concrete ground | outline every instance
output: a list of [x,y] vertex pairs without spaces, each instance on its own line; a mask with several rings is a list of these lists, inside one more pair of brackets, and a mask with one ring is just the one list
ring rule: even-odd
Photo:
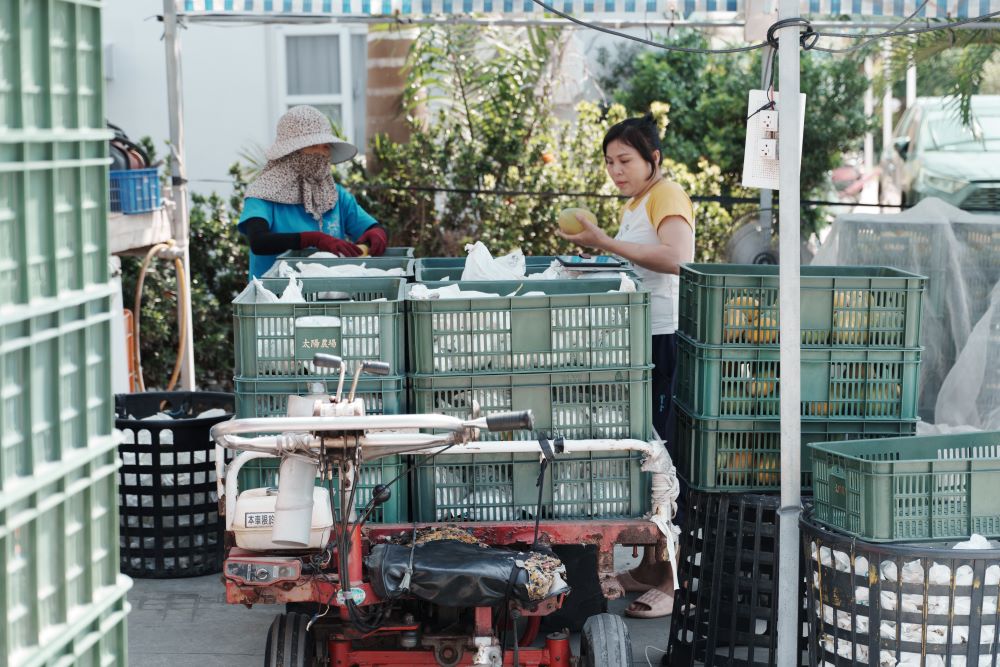
[[[168,580],[136,579],[128,597],[132,607],[128,620],[129,665],[135,667],[248,667],[262,664],[267,630],[276,612],[273,606],[261,606],[250,609],[227,605],[219,574],[196,578]],[[627,618],[633,645],[633,666],[638,667],[658,666],[666,640],[669,619],[640,620]],[[620,548],[615,556],[621,568],[631,564],[631,549]],[[628,600],[617,600],[609,604],[611,613],[621,613],[628,604]]]

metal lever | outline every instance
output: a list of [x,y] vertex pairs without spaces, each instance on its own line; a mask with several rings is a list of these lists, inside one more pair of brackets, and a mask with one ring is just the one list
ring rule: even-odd
[[340,369],[343,362],[341,357],[324,353],[315,353],[313,359],[314,365],[321,368],[327,368],[335,370]]
[[391,372],[391,367],[388,362],[378,361],[363,361],[361,368],[362,371],[372,375],[383,376],[388,376]]
[[526,429],[532,429],[534,424],[533,418],[533,414],[531,410],[501,413],[496,413],[486,416],[486,421],[487,429],[491,432],[512,431]]

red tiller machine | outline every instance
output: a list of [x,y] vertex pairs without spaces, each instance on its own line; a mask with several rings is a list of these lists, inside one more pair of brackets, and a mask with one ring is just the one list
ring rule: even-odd
[[[558,545],[592,545],[598,549],[598,575],[607,599],[623,594],[613,574],[614,545],[665,547],[670,517],[654,503],[654,519],[551,521],[391,524],[365,524],[372,512],[391,497],[394,479],[374,487],[363,506],[358,493],[361,463],[404,453],[429,460],[441,453],[539,453],[542,473],[555,452],[642,451],[649,460],[658,458],[662,445],[634,440],[522,441],[480,442],[478,433],[532,429],[531,411],[472,416],[466,420],[444,415],[365,415],[363,401],[354,398],[354,387],[344,396],[344,365],[338,357],[316,354],[315,364],[341,372],[337,390],[328,396],[290,397],[287,417],[232,420],[215,426],[212,433],[218,447],[239,451],[227,467],[220,451],[216,456],[220,501],[226,516],[228,552],[223,571],[229,604],[284,604],[269,630],[265,655],[266,667],[374,667],[415,665],[556,667],[573,665],[630,666],[631,648],[626,626],[618,615],[597,614],[585,622],[578,655],[572,654],[568,632],[554,632],[539,640],[540,619],[573,600],[562,565],[549,548]],[[280,457],[278,487],[238,490],[238,472],[251,459]],[[354,386],[361,373],[388,374],[388,364],[367,361],[356,368]]]

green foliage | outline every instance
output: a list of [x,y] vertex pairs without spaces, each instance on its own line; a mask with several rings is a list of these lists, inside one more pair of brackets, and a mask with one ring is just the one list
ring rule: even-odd
[[[555,69],[562,47],[559,33],[549,30],[517,30],[463,26],[424,28],[412,48],[408,61],[408,82],[405,99],[411,133],[409,141],[399,144],[377,135],[369,147],[369,161],[378,168],[367,174],[357,163],[340,174],[342,182],[357,193],[363,205],[390,229],[392,244],[416,246],[419,255],[462,255],[465,243],[480,239],[497,254],[520,247],[526,254],[552,254],[570,250],[570,245],[553,234],[558,211],[572,205],[591,209],[606,230],[616,232],[621,202],[605,171],[601,142],[608,126],[626,117],[626,109],[618,104],[605,111],[590,102],[578,105],[575,119],[565,121],[554,117],[550,102]],[[704,161],[689,167],[667,160],[664,170],[694,195],[721,193],[721,173]],[[710,229],[729,225],[729,214],[716,205],[698,208],[699,234],[711,239]],[[441,195],[416,189],[427,186],[459,190]],[[662,123],[666,123],[666,104],[655,108]],[[497,191],[509,194],[471,194],[469,190]],[[516,195],[520,192],[569,194]]]
[[[618,51],[614,58],[602,52],[601,59],[606,69],[600,81],[603,88],[614,92],[614,100],[621,103],[633,114],[644,113],[656,101],[669,102],[672,111],[664,142],[664,153],[695,170],[703,159],[719,167],[728,192],[737,196],[752,196],[756,191],[744,191],[740,186],[746,130],[747,100],[748,90],[761,88],[761,50],[746,54],[691,54],[633,47]],[[843,153],[855,147],[868,127],[863,111],[863,95],[868,84],[858,60],[814,52],[803,52],[801,58],[801,89],[807,96],[801,176],[803,199],[819,195],[827,181],[827,173],[838,164]],[[704,47],[708,45],[704,36],[683,31],[668,39],[671,44],[690,47]],[[811,232],[820,221],[820,211],[803,208],[803,227]]]
[[[204,389],[231,390],[234,363],[232,318],[230,302],[247,284],[248,250],[235,225],[240,213],[246,183],[238,166],[230,168],[236,189],[228,202],[215,193],[207,196],[193,194],[190,215],[190,251],[193,319],[195,347],[196,385]],[[147,388],[166,387],[176,360],[177,338],[177,309],[176,276],[173,262],[153,259],[144,281],[140,332],[143,370]],[[127,308],[133,307],[136,284],[142,257],[122,257],[123,289]]]

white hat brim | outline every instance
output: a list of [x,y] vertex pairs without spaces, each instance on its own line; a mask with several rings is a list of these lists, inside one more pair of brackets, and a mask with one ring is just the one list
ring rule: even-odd
[[266,158],[271,161],[280,159],[296,151],[310,146],[327,144],[331,146],[330,162],[334,164],[351,160],[358,152],[357,147],[336,137],[331,133],[326,132],[314,134],[303,135],[274,143],[265,153]]

